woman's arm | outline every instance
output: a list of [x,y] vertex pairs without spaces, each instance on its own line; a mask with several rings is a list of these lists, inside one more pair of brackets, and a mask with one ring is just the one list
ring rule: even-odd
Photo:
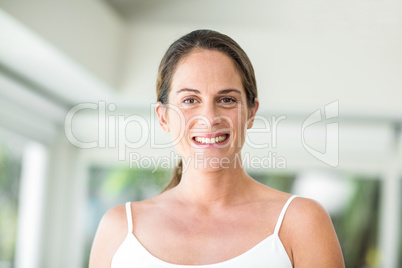
[[293,202],[289,209],[288,219],[284,221],[284,230],[287,230],[285,235],[290,243],[293,263],[295,268],[319,268],[323,267],[330,268],[341,268],[345,267],[342,253],[337,236],[334,229],[332,222],[328,214],[322,206],[313,200],[302,198],[296,198]]
[[127,234],[127,226],[125,210],[125,206],[120,206],[113,208],[106,213],[101,220],[94,239],[91,251],[89,262],[89,268],[110,268],[113,256],[120,245],[124,240]]

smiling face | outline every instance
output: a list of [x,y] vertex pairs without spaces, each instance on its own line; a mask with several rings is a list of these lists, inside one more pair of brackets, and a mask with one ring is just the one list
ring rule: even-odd
[[252,119],[258,107],[258,99],[254,108],[247,107],[247,101],[241,78],[235,65],[231,58],[220,52],[212,50],[195,50],[179,61],[173,76],[168,97],[168,107],[158,103],[157,111],[162,127],[171,133],[173,140],[179,140],[176,146],[177,151],[183,158],[190,157],[194,158],[196,154],[203,157],[227,158],[232,160],[244,144],[246,129],[252,127]]

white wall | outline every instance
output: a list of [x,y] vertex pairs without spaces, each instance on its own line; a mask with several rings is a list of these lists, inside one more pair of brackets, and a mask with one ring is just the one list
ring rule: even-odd
[[38,34],[43,38],[92,72],[102,80],[108,84],[113,86],[117,86],[121,69],[121,61],[124,56],[126,32],[125,24],[122,18],[120,17],[102,1],[93,0],[77,1],[59,0],[55,1],[51,0],[32,0],[28,1],[20,0],[4,0],[0,2],[0,8],[6,11]]

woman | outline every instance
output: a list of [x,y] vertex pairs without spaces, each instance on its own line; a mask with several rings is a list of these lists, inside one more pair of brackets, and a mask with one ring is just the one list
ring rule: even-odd
[[153,267],[206,267],[211,268],[244,267],[344,267],[342,253],[331,220],[323,208],[312,200],[292,196],[260,184],[247,175],[242,166],[240,152],[244,142],[247,129],[252,127],[259,104],[253,68],[247,56],[237,43],[227,36],[214,31],[198,30],[185,35],[171,45],[160,64],[157,85],[158,102],[156,109],[160,124],[164,131],[171,133],[172,139],[178,141],[175,147],[186,165],[179,164],[170,183],[161,194],[151,199],[116,207],[107,212],[101,221],[94,242],[90,259],[90,268]]

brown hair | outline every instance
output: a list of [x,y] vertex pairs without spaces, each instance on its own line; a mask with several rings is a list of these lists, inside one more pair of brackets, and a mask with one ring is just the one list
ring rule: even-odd
[[[169,47],[161,61],[158,71],[157,84],[156,86],[157,100],[164,104],[168,104],[168,96],[170,89],[171,81],[179,61],[196,49],[215,50],[223,53],[231,58],[234,62],[238,70],[241,77],[244,89],[245,89],[248,107],[250,108],[255,106],[255,99],[257,96],[257,89],[254,71],[253,67],[248,57],[241,47],[232,39],[228,36],[212,30],[196,30],[184,36],[177,40]],[[180,160],[173,173],[172,179],[162,192],[174,187],[179,184],[182,174],[182,160]]]

